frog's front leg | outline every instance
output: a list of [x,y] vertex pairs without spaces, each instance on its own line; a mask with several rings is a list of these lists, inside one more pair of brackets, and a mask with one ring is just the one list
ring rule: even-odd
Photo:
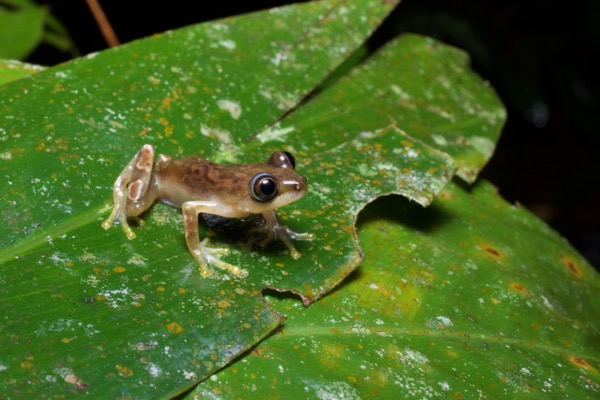
[[182,204],[182,211],[184,222],[184,229],[187,247],[189,251],[199,264],[202,277],[210,276],[212,272],[208,267],[209,262],[219,268],[226,270],[235,275],[242,278],[247,276],[248,272],[237,266],[235,266],[220,260],[215,255],[228,253],[229,249],[216,249],[204,247],[208,240],[199,241],[198,222],[198,215],[201,213],[218,214],[217,210],[218,204],[210,201],[189,201]]
[[[284,243],[289,250],[291,255],[295,259],[301,258],[301,253],[297,251],[291,240],[313,240],[316,236],[312,233],[299,233],[293,231],[279,221],[275,210],[268,210],[261,214],[265,222],[262,226],[252,229],[249,233],[252,235],[265,235],[264,239],[258,242],[259,245],[263,247],[274,240],[278,240]],[[250,242],[252,243],[256,241],[251,237]]]
[[135,238],[135,234],[130,227],[127,220],[129,218],[135,218],[141,225],[142,221],[137,217],[146,210],[154,203],[157,198],[157,191],[155,185],[152,185],[152,174],[154,154],[154,147],[146,143],[142,148],[132,159],[126,166],[113,184],[113,200],[114,204],[111,214],[102,224],[103,228],[108,229],[112,226],[115,220],[119,221],[126,236],[130,239]]

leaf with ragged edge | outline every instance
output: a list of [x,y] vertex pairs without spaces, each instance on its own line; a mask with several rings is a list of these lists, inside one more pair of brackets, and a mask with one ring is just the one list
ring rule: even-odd
[[[241,281],[221,272],[212,279],[203,279],[184,245],[179,212],[161,204],[154,207],[135,241],[127,241],[118,227],[104,232],[98,224],[108,213],[112,181],[142,143],[153,142],[161,152],[173,155],[196,153],[215,161],[267,158],[263,148],[250,155],[244,143],[294,106],[365,39],[394,5],[367,1],[311,3],[185,28],[86,57],[0,86],[0,170],[6,182],[0,198],[2,233],[0,302],[3,312],[0,340],[4,392],[14,396],[61,395],[77,391],[112,397],[168,396],[182,391],[224,365],[273,330],[282,319],[263,305],[259,293],[270,277],[283,275],[276,262],[292,263],[290,256],[276,246],[263,251],[244,252],[234,246],[243,266],[251,271],[250,277]],[[313,229],[314,221],[295,217],[288,222],[295,229]],[[317,296],[330,289],[315,281]],[[290,215],[303,208],[296,206],[288,211]],[[327,265],[335,276],[335,266]]]
[[600,285],[599,274],[558,235],[525,209],[507,204],[489,183],[481,181],[471,191],[451,183],[429,208],[424,209],[397,196],[377,200],[361,214],[358,231],[365,258],[361,267],[338,289],[306,310],[293,298],[274,305],[289,317],[280,329],[237,362],[200,384],[190,395],[196,398],[270,398],[285,393],[289,399],[322,398],[596,398],[600,390],[600,307],[596,300]]
[[[466,181],[473,182],[492,154],[505,120],[505,109],[501,107],[495,93],[468,68],[469,60],[465,52],[416,35],[405,35],[387,44],[363,65],[355,69],[337,84],[319,95],[317,101],[312,101],[292,116],[278,124],[275,131],[286,133],[293,130],[307,132],[300,138],[294,138],[294,147],[307,146],[312,149],[324,149],[344,141],[356,131],[378,129],[385,125],[393,123],[409,132],[410,136],[451,156],[458,165],[457,174]],[[259,134],[259,139],[268,136],[268,132]],[[288,137],[274,138],[283,142]],[[318,140],[319,146],[312,144]]]
[[[333,108],[327,96],[356,96],[356,87],[377,85],[366,72],[382,63],[392,63],[404,40],[416,40],[430,57],[422,64],[429,67],[445,64],[445,47],[424,39],[402,39],[323,92],[281,122],[273,125],[353,50],[390,8],[367,1],[339,3],[313,3],[187,28],[94,55],[1,87],[6,111],[0,114],[3,140],[11,145],[1,151],[5,163],[0,169],[9,181],[8,192],[3,194],[2,231],[8,242],[0,253],[3,265],[2,307],[11,311],[1,325],[11,351],[0,357],[0,363],[12,378],[9,390],[21,391],[20,379],[30,380],[29,395],[42,391],[63,392],[75,390],[119,396],[164,395],[179,392],[227,363],[281,324],[281,318],[263,306],[258,293],[266,287],[298,292],[308,304],[328,292],[358,265],[360,258],[354,235],[355,216],[366,203],[383,194],[399,193],[427,205],[449,180],[456,166],[450,157],[413,137],[414,126],[393,110],[368,126],[357,124],[361,114],[369,119],[377,102],[362,109],[353,104],[352,118],[336,118],[345,109],[339,103]],[[275,149],[291,150],[298,156],[299,172],[309,177],[310,194],[280,212],[291,229],[316,233],[318,241],[297,243],[304,256],[294,261],[280,245],[250,252],[230,242],[233,254],[224,258],[249,270],[249,277],[241,281],[219,271],[213,279],[202,279],[183,242],[180,213],[159,203],[147,215],[148,224],[135,230],[139,238],[128,242],[118,227],[104,233],[98,224],[107,213],[111,182],[143,142],[153,142],[161,152],[173,155],[197,153],[213,161],[262,161]],[[465,80],[482,96],[495,98],[492,92],[465,69]],[[440,86],[434,86],[432,102],[441,110],[452,105]],[[497,101],[482,112],[500,115],[502,107]],[[480,129],[492,129],[497,136],[501,120]],[[37,111],[25,117],[18,112],[25,106]],[[213,241],[227,241],[223,235]]]

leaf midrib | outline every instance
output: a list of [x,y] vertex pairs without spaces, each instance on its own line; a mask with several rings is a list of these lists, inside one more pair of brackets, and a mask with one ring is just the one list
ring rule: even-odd
[[[50,229],[40,231],[21,239],[13,245],[0,250],[0,264],[4,263],[27,253],[52,239],[55,239],[69,232],[86,225],[97,221],[99,216],[106,206],[102,204],[89,209],[85,212],[76,214],[76,215],[54,226]],[[97,229],[101,229],[100,224]]]

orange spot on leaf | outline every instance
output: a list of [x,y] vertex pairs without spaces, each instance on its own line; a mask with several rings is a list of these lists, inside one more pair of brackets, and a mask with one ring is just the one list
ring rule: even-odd
[[524,294],[527,293],[527,289],[521,284],[517,282],[511,282],[509,285],[510,289],[520,294]]
[[166,327],[168,331],[173,334],[179,334],[183,332],[184,330],[184,328],[177,323],[176,322],[172,322],[168,324],[167,325]]
[[581,357],[577,356],[573,356],[569,357],[569,362],[579,368],[586,370],[592,369],[593,368],[586,360]]
[[129,377],[133,375],[133,371],[130,368],[122,366],[118,364],[117,363],[116,368],[119,372],[121,375]]

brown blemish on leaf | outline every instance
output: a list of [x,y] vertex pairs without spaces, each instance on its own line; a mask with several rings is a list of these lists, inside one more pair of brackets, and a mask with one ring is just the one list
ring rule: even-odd
[[175,322],[168,323],[166,327],[169,332],[173,334],[179,334],[183,332],[184,330],[184,328],[182,326]]
[[492,256],[496,259],[502,259],[505,257],[504,256],[500,250],[493,246],[487,243],[480,243],[480,248],[486,252],[488,254]]
[[589,371],[594,369],[584,358],[577,356],[573,356],[569,357],[569,362],[579,368]]
[[563,256],[562,258],[562,262],[563,264],[568,270],[571,274],[577,277],[581,277],[582,275],[582,271],[579,265],[572,258],[567,256]]
[[527,289],[521,283],[515,282],[511,282],[509,285],[510,289],[522,295],[526,294],[527,293]]

